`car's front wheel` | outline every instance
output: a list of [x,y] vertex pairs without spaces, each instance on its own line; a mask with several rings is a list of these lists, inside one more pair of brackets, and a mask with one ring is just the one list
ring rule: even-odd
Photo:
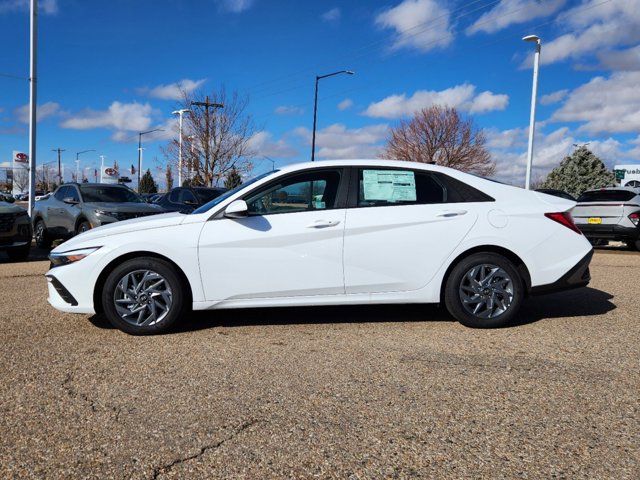
[[76,234],[80,234],[85,232],[91,229],[91,224],[86,220],[82,220],[78,225],[76,229]]
[[36,221],[34,228],[34,234],[36,245],[38,248],[47,250],[51,248],[52,240],[48,232],[45,224],[43,220],[40,219]]
[[476,253],[458,263],[451,272],[445,286],[445,303],[448,310],[463,325],[474,328],[493,328],[505,326],[511,322],[519,309],[524,297],[524,283],[517,269],[512,262],[503,256],[493,253]]
[[104,312],[111,324],[127,333],[136,335],[153,334],[165,332],[180,318],[186,306],[186,296],[181,278],[174,267],[168,262],[154,257],[143,257],[126,261],[114,269],[107,278],[102,294],[102,304]]

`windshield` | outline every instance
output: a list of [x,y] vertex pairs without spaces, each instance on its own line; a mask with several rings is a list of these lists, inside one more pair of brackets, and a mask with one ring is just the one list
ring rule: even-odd
[[81,185],[80,189],[84,202],[120,203],[131,202],[136,203],[143,203],[142,199],[134,192],[125,187],[115,186],[93,185]]
[[225,191],[222,189],[216,189],[198,188],[194,189],[194,190],[198,198],[200,203],[203,204],[208,202],[216,198],[221,195]]
[[598,191],[589,191],[585,192],[578,198],[578,202],[622,202],[630,200],[637,195],[632,192],[624,190],[600,190]]
[[212,208],[218,205],[228,198],[232,196],[239,191],[252,184],[264,178],[277,172],[279,170],[272,170],[274,171],[267,172],[261,175],[257,176],[234,188],[217,197],[209,202],[194,210],[191,214],[198,214],[206,212]]

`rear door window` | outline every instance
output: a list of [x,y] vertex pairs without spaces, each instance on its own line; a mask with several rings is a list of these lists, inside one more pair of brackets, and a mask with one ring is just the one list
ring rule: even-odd
[[630,200],[637,195],[633,192],[622,190],[601,190],[597,191],[589,191],[584,193],[578,198],[577,202],[624,202]]

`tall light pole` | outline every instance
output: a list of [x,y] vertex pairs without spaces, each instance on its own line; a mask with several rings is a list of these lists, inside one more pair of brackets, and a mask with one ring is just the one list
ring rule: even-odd
[[61,152],[65,151],[64,149],[58,148],[56,149],[52,149],[52,151],[57,152],[58,173],[58,185],[62,185],[62,178],[61,157]]
[[533,154],[535,126],[535,120],[537,96],[538,77],[539,69],[539,61],[541,50],[541,39],[535,35],[529,35],[522,38],[527,42],[533,42],[536,44],[534,57],[533,76],[533,81],[531,103],[530,121],[526,171],[525,188],[530,190],[530,188]]
[[79,156],[84,153],[90,152],[94,152],[97,150],[91,149],[87,150],[81,151],[80,152],[76,152],[76,181],[77,183],[81,183],[81,179],[79,179],[80,170],[79,167],[80,163]]
[[29,187],[28,210],[30,216],[32,213],[35,201],[36,173],[36,134],[37,118],[36,114],[37,108],[37,30],[38,0],[30,0],[30,74],[29,79],[30,85],[29,116],[29,162],[30,166],[29,173]]
[[104,159],[107,157],[104,155],[100,155],[101,162],[100,173],[100,181],[102,184],[103,180],[104,164]]
[[139,191],[140,180],[140,176],[141,178],[140,172],[142,164],[142,136],[153,132],[159,131],[163,131],[163,129],[157,128],[158,129],[148,130],[150,131],[139,132],[139,136],[138,157],[138,173],[137,177],[138,185],[138,189]]
[[315,80],[314,108],[313,121],[312,144],[311,161],[315,161],[315,143],[316,135],[317,115],[318,93],[318,88],[319,80],[336,75],[343,74],[353,75],[355,72],[348,70],[341,70],[329,74],[321,75],[320,76],[316,75]]
[[181,109],[171,112],[175,115],[179,115],[179,150],[178,173],[178,185],[181,186],[182,184],[182,156],[183,136],[182,132],[183,126],[183,114],[190,111],[190,109]]
[[271,157],[264,155],[263,154],[263,158],[271,162],[272,164],[272,171],[275,171],[275,159],[274,161]]

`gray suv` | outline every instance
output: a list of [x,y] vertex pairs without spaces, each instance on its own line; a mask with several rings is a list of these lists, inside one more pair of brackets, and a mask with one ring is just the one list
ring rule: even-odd
[[70,183],[61,185],[54,193],[35,203],[33,214],[33,228],[37,246],[41,248],[50,248],[53,240],[69,238],[74,235],[99,226],[123,220],[161,213],[164,211],[161,207],[144,202],[140,196],[127,187],[119,185],[92,183]]
[[577,226],[593,244],[601,244],[612,240],[623,241],[631,248],[640,250],[640,197],[638,189],[623,187],[617,187],[585,191],[578,199],[576,207],[572,210],[572,215]]

